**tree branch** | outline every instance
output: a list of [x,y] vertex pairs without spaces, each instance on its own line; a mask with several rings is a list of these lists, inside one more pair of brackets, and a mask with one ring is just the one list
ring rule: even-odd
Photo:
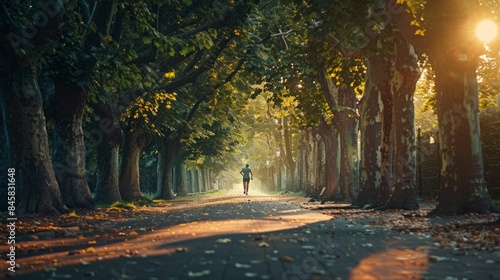
[[216,26],[216,24],[223,22],[229,13],[229,8],[227,5],[219,17],[207,22],[204,24],[198,27],[181,34],[174,36],[175,37],[182,38],[186,38],[192,35],[210,28]]

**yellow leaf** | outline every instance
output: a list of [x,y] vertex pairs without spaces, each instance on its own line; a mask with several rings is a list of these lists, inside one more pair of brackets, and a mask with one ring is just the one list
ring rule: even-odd
[[108,35],[107,35],[103,37],[102,38],[103,41],[108,41],[108,42],[112,41],[112,36]]
[[166,78],[175,78],[175,72],[173,71],[169,72],[166,72],[165,75]]
[[86,251],[84,252],[89,253],[95,253],[96,252],[95,248],[91,247],[88,248],[84,250]]

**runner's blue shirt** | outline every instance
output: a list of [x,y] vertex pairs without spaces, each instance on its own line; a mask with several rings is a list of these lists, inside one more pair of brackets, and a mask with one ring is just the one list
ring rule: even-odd
[[241,172],[243,172],[243,178],[250,178],[251,169],[246,167],[242,168]]

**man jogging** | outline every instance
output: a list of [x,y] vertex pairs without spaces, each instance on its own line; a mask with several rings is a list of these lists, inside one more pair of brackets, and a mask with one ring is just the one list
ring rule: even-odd
[[246,167],[242,168],[242,169],[240,172],[240,173],[243,177],[243,181],[244,193],[246,195],[248,195],[248,191],[250,180],[253,180],[253,174],[250,168],[249,169],[249,164],[246,164]]

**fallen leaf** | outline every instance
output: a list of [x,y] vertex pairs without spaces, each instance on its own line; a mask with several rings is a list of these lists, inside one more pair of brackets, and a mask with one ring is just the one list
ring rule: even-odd
[[179,247],[174,251],[179,252],[187,252],[187,248],[185,247]]
[[223,238],[216,240],[216,242],[214,243],[225,244],[230,243],[231,241],[231,239],[227,238]]
[[95,253],[96,252],[95,248],[91,247],[90,247],[86,249],[85,248],[85,253]]
[[294,260],[295,259],[289,256],[283,256],[281,259],[282,261],[287,262],[293,262]]
[[269,244],[265,242],[262,242],[257,245],[260,247],[269,247]]
[[207,275],[208,275],[212,272],[209,270],[202,270],[204,271],[196,272],[189,271],[188,274],[189,277],[201,277]]
[[235,263],[235,267],[238,268],[242,268],[247,269],[251,268],[251,265],[245,264]]

